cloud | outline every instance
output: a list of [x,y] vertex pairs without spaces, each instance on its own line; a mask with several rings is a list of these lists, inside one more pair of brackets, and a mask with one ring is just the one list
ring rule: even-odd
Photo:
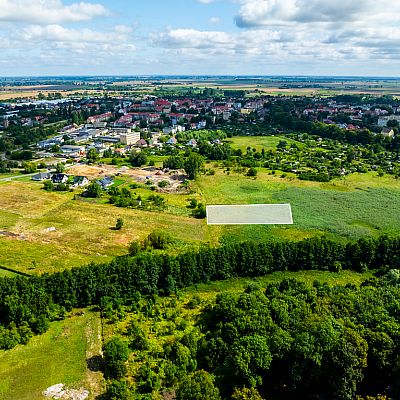
[[127,40],[126,34],[132,31],[129,27],[122,26],[120,25],[115,27],[114,31],[110,32],[101,32],[88,29],[71,29],[58,25],[49,25],[45,26],[37,25],[32,25],[23,29],[18,35],[19,38],[23,40],[37,43],[41,41],[61,42],[96,43],[114,43]]
[[153,45],[168,48],[191,48],[196,49],[215,47],[215,46],[228,48],[231,44],[231,37],[227,32],[211,31],[201,31],[193,29],[169,29],[168,31],[151,35],[151,41]]
[[64,5],[61,0],[0,0],[0,21],[33,23],[40,24],[53,24],[65,22],[73,22],[86,21],[96,17],[109,15],[109,13],[103,5],[96,3],[89,3],[85,2],[73,3],[70,5]]
[[242,28],[263,27],[267,27],[279,25],[289,25],[297,23],[303,24],[312,23],[329,23],[335,26],[344,25],[349,22],[353,22],[362,23],[398,21],[399,19],[400,3],[389,0],[363,0],[362,3],[354,0],[346,0],[342,1],[332,0],[242,0],[240,8],[235,18],[237,26]]
[[220,18],[218,17],[211,17],[208,21],[209,23],[214,24],[219,24],[220,22]]
[[328,61],[331,56],[345,60],[354,59],[358,60],[377,59],[381,57],[398,59],[399,34],[400,12],[400,2],[394,2],[390,0],[363,0],[362,3],[354,0],[345,0],[341,1],[333,0],[236,0],[241,5],[234,19],[237,26],[244,31],[262,30],[275,31],[287,36],[297,38],[297,43],[288,44],[283,47],[288,51],[288,56],[298,54],[304,55],[315,54],[309,43],[311,43],[323,53],[318,58],[324,58]]

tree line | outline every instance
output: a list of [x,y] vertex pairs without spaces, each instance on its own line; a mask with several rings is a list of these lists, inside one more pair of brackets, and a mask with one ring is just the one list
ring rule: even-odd
[[134,257],[128,256],[119,257],[106,264],[93,264],[60,272],[27,278],[21,277],[0,279],[0,348],[13,348],[16,344],[26,342],[32,335],[44,332],[47,328],[49,322],[64,317],[65,312],[74,308],[100,304],[104,298],[120,301],[123,304],[129,304],[138,292],[144,295],[161,294],[167,295],[181,288],[195,284],[238,277],[253,277],[262,276],[275,271],[321,270],[336,271],[347,269],[362,271],[369,269],[386,270],[400,267],[400,237],[383,236],[378,238],[364,238],[357,241],[348,243],[333,241],[326,238],[316,238],[295,242],[244,242],[215,248],[207,246],[175,256],[163,253],[143,252]]

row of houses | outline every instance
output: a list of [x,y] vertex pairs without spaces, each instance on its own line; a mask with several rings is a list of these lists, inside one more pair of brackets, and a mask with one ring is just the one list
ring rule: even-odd
[[[85,176],[73,176],[72,181],[70,180],[71,176],[61,173],[40,172],[32,177],[32,181],[42,181],[51,180],[55,184],[65,184],[71,181],[71,187],[76,188],[82,188],[86,186],[90,183],[89,179]],[[114,178],[108,176],[96,181],[102,188],[104,190],[108,190],[114,183]]]

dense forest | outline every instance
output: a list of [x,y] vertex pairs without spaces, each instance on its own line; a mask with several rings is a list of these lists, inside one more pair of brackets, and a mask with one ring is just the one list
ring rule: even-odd
[[262,276],[274,271],[320,270],[337,271],[344,269],[363,271],[369,269],[386,271],[400,266],[400,237],[392,237],[383,236],[377,239],[361,239],[355,242],[342,243],[322,238],[309,239],[299,242],[266,242],[260,243],[246,242],[214,248],[206,246],[200,249],[173,256],[161,253],[143,252],[134,257],[128,256],[119,257],[108,264],[90,265],[52,274],[45,274],[39,277],[4,278],[0,280],[0,348],[10,348],[21,342],[27,341],[32,333],[41,333],[45,331],[49,321],[63,317],[65,312],[74,308],[101,304],[104,298],[118,299],[124,303],[129,303],[136,292],[146,295],[159,294],[167,295],[181,288],[197,283],[239,277],[253,277]]
[[358,394],[360,399],[364,396],[382,394],[380,399],[399,398],[399,362],[400,322],[399,315],[400,275],[398,270],[391,270],[380,278],[369,279],[360,285],[330,285],[317,282],[307,284],[294,279],[287,279],[261,287],[254,283],[249,284],[242,292],[222,292],[210,303],[203,304],[196,294],[187,302],[182,302],[180,296],[139,298],[129,307],[103,308],[103,315],[107,323],[120,319],[118,334],[104,344],[106,376],[109,380],[108,395],[110,399],[159,399],[172,398],[188,400],[253,399],[354,399]]
[[321,270],[335,272],[345,269],[359,271],[374,270],[380,277],[366,282],[361,286],[332,287],[315,283],[312,288],[293,280],[271,285],[264,290],[251,286],[242,294],[220,294],[215,305],[202,310],[195,334],[170,345],[157,355],[166,361],[154,370],[147,365],[135,379],[142,379],[142,384],[131,390],[126,379],[128,353],[143,346],[146,337],[134,326],[127,332],[128,340],[115,337],[104,345],[105,374],[110,380],[108,395],[110,399],[128,399],[131,393],[137,391],[137,398],[150,399],[154,390],[168,389],[176,392],[176,399],[233,399],[286,398],[306,398],[311,395],[328,399],[352,399],[356,393],[399,395],[398,378],[400,363],[400,291],[398,270],[400,266],[400,237],[383,236],[344,243],[321,238],[306,239],[300,242],[244,242],[215,248],[207,246],[175,256],[155,251],[141,251],[135,256],[121,256],[107,264],[91,265],[42,276],[4,278],[0,279],[0,348],[9,349],[19,344],[27,343],[32,336],[46,331],[51,321],[64,318],[72,308],[96,306],[106,314],[112,315],[123,307],[139,312],[143,299],[147,299],[146,314],[152,316],[155,296],[175,295],[180,289],[194,284],[237,277],[259,277],[275,271]]

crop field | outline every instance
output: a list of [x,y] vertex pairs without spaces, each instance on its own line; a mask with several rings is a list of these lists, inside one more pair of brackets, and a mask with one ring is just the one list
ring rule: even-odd
[[101,348],[101,330],[99,314],[87,310],[70,317],[63,321],[51,323],[50,328],[45,334],[33,337],[27,345],[17,347],[7,351],[0,351],[0,400],[43,400],[42,392],[51,386],[61,383],[65,384],[69,389],[78,389],[83,388],[91,392],[90,399],[93,399],[104,390],[102,373],[89,370],[87,361],[94,357],[99,356]]

